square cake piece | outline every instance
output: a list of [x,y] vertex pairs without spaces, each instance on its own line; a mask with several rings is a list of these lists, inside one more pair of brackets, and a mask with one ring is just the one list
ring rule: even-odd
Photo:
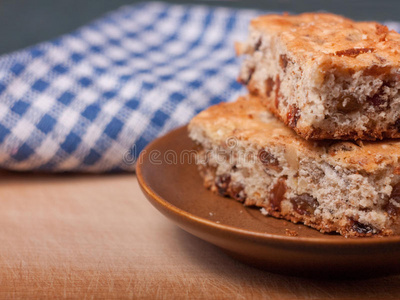
[[356,22],[337,15],[322,13],[307,13],[298,15],[271,15],[261,16],[251,21],[249,38],[246,42],[235,44],[238,55],[247,55],[240,70],[239,81],[246,84],[251,93],[261,96],[266,107],[300,135],[307,139],[323,139],[370,140],[400,137],[400,34],[389,30],[386,26],[373,22]]
[[355,143],[346,141],[308,141],[300,137],[264,109],[260,99],[254,96],[246,96],[233,103],[225,103],[214,106],[198,114],[189,124],[189,137],[198,144],[197,162],[206,187],[223,196],[229,196],[248,205],[260,207],[265,214],[295,222],[300,222],[324,232],[337,232],[345,236],[379,236],[400,234],[400,140]]

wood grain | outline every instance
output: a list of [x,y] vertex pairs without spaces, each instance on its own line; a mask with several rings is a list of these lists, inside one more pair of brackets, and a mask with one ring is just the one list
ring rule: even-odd
[[396,299],[400,294],[400,276],[358,281],[319,281],[271,274],[239,263],[227,256],[217,248],[190,235],[176,227],[150,205],[141,193],[134,175],[46,175],[7,173],[0,173],[0,298],[81,298],[182,299],[248,299],[253,298],[276,299],[298,299],[367,298]]

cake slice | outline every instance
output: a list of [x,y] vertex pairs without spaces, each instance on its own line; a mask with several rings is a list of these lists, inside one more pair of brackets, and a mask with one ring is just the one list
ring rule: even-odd
[[296,222],[301,222],[323,232],[337,232],[345,236],[379,236],[400,234],[400,141],[395,140],[358,143],[332,141],[320,141],[316,142],[304,140],[263,108],[260,99],[254,96],[240,97],[235,103],[225,103],[214,106],[198,114],[189,124],[189,137],[198,144],[197,162],[206,187],[223,196],[229,196],[248,205],[260,207],[264,214]]
[[370,140],[400,137],[400,34],[389,30],[386,26],[373,22],[356,22],[337,15],[322,13],[307,13],[298,15],[268,15],[259,17],[251,21],[249,38],[245,43],[236,45],[237,54],[246,56],[241,68],[239,80],[246,85],[251,93],[259,95],[266,107],[300,135],[307,139],[323,139]]

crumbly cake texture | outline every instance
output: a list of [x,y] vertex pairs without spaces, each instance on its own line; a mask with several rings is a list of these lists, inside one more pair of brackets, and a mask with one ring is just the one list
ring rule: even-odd
[[206,187],[221,195],[231,197],[242,202],[247,206],[259,206],[264,214],[286,219],[296,223],[300,222],[324,232],[337,232],[347,237],[356,236],[380,236],[400,234],[400,141],[394,140],[357,143],[346,141],[308,141],[300,137],[266,110],[259,99],[253,95],[239,98],[236,102],[216,105],[198,114],[189,124],[189,136],[198,146],[197,162]]
[[261,96],[265,106],[305,139],[323,139],[370,140],[400,137],[400,34],[389,30],[386,26],[373,22],[356,22],[337,15],[322,13],[307,13],[298,15],[268,15],[255,18],[250,25],[250,35],[246,42],[236,44],[237,55],[247,55],[240,70],[239,81],[246,84],[251,93]]

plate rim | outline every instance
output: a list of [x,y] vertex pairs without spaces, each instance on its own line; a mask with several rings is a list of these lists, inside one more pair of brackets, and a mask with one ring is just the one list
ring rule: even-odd
[[[147,159],[151,149],[157,149],[155,146],[163,140],[176,133],[182,131],[187,131],[187,125],[183,125],[169,131],[165,134],[156,138],[147,145],[138,155],[136,167],[136,175],[140,186],[148,201],[154,205],[153,201],[160,205],[168,211],[203,226],[231,233],[236,235],[240,235],[245,238],[256,239],[260,242],[271,241],[282,242],[295,245],[296,244],[315,246],[315,245],[322,246],[326,245],[333,246],[378,246],[383,244],[388,245],[392,245],[400,244],[400,236],[374,237],[365,237],[334,239],[327,239],[323,238],[324,234],[319,232],[322,238],[314,237],[305,237],[281,235],[268,233],[263,233],[250,230],[244,229],[229,225],[220,224],[195,215],[180,208],[172,204],[162,197],[147,184],[144,178],[142,170],[145,166],[148,160]],[[302,226],[307,226],[301,223],[297,223]]]

